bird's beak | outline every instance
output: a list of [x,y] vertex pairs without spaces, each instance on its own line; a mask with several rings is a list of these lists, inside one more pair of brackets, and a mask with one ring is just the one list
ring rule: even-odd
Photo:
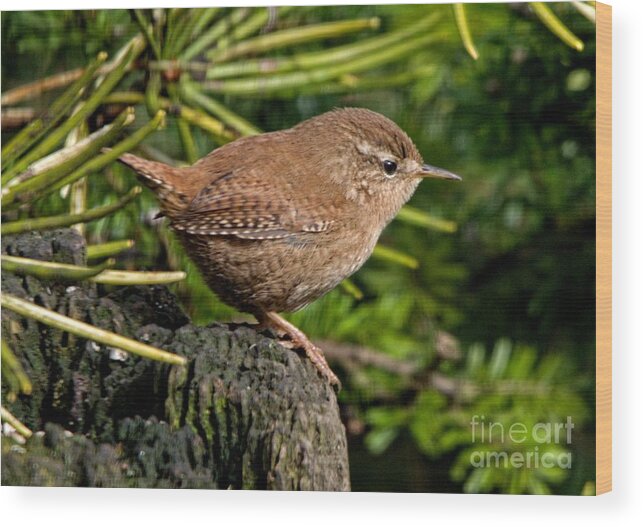
[[461,181],[462,179],[461,177],[453,173],[443,169],[433,166],[427,164],[423,164],[418,174],[421,178],[434,178]]

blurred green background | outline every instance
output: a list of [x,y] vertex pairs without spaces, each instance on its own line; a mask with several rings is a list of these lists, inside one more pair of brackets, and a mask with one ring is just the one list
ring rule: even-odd
[[[530,4],[471,4],[463,15],[478,56],[475,61],[462,42],[468,36],[451,5],[394,5],[191,10],[3,12],[2,17],[2,95],[23,84],[85,65],[104,49],[111,57],[140,31],[149,27],[147,45],[112,93],[85,123],[89,132],[109,121],[124,104],[136,104],[136,120],[129,131],[140,128],[159,107],[158,97],[196,109],[223,123],[228,133],[217,135],[169,111],[165,128],[147,137],[139,151],[146,156],[179,163],[192,162],[232,137],[253,132],[281,129],[338,106],[364,106],[392,118],[412,137],[427,162],[461,174],[463,183],[423,182],[409,204],[412,208],[386,228],[380,245],[398,252],[375,256],[346,285],[289,318],[324,347],[345,386],[339,398],[349,437],[353,490],[592,494],[594,478],[595,260],[595,27],[591,19],[592,2],[583,2],[584,11],[568,3],[547,5],[583,45],[582,51],[564,42],[546,26]],[[119,257],[119,266],[130,269],[190,269],[188,280],[173,287],[196,323],[246,318],[220,303],[202,284],[161,220],[152,221],[157,204],[149,191],[117,214],[86,225],[89,243],[131,238],[136,247]],[[564,422],[570,415],[574,424],[572,442],[519,442],[495,432],[485,444],[472,440],[471,422],[475,417],[504,426]],[[571,455],[571,468],[472,466],[471,455],[481,451]],[[115,164],[101,174],[91,175],[85,190],[88,208],[109,203],[136,183],[131,173]],[[5,109],[24,108],[37,115],[61,92],[54,90],[3,107],[3,145],[20,127],[6,124]],[[51,215],[69,210],[68,197],[57,192],[34,201],[22,215]],[[362,23],[323,38],[312,38],[310,25],[361,19]],[[341,51],[369,41],[372,45],[354,59],[343,58]],[[294,28],[305,29],[299,40],[278,40]],[[257,38],[278,35],[271,48]],[[205,34],[213,37],[199,49],[193,47]]]

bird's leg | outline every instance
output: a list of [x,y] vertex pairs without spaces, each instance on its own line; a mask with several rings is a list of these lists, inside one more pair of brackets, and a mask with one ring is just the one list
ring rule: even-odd
[[322,375],[333,385],[341,386],[340,381],[329,366],[325,358],[321,349],[314,345],[302,331],[275,312],[263,312],[255,314],[261,326],[270,328],[276,330],[279,336],[288,336],[291,340],[281,343],[291,348],[300,348],[304,350],[308,358]]

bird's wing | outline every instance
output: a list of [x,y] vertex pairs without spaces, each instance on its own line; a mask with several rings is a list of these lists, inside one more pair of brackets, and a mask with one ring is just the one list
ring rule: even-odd
[[172,220],[172,228],[192,234],[219,236],[234,236],[238,238],[258,240],[287,238],[302,233],[324,232],[331,227],[332,222],[316,216],[306,197],[295,202],[288,188],[275,188],[264,178],[241,174],[230,171],[216,177],[197,194],[184,212]]

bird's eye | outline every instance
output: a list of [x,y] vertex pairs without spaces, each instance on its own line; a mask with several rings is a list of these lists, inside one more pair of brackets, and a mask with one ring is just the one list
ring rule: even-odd
[[397,169],[397,163],[391,160],[384,160],[383,162],[383,166],[385,173],[389,176],[393,176],[395,173]]

